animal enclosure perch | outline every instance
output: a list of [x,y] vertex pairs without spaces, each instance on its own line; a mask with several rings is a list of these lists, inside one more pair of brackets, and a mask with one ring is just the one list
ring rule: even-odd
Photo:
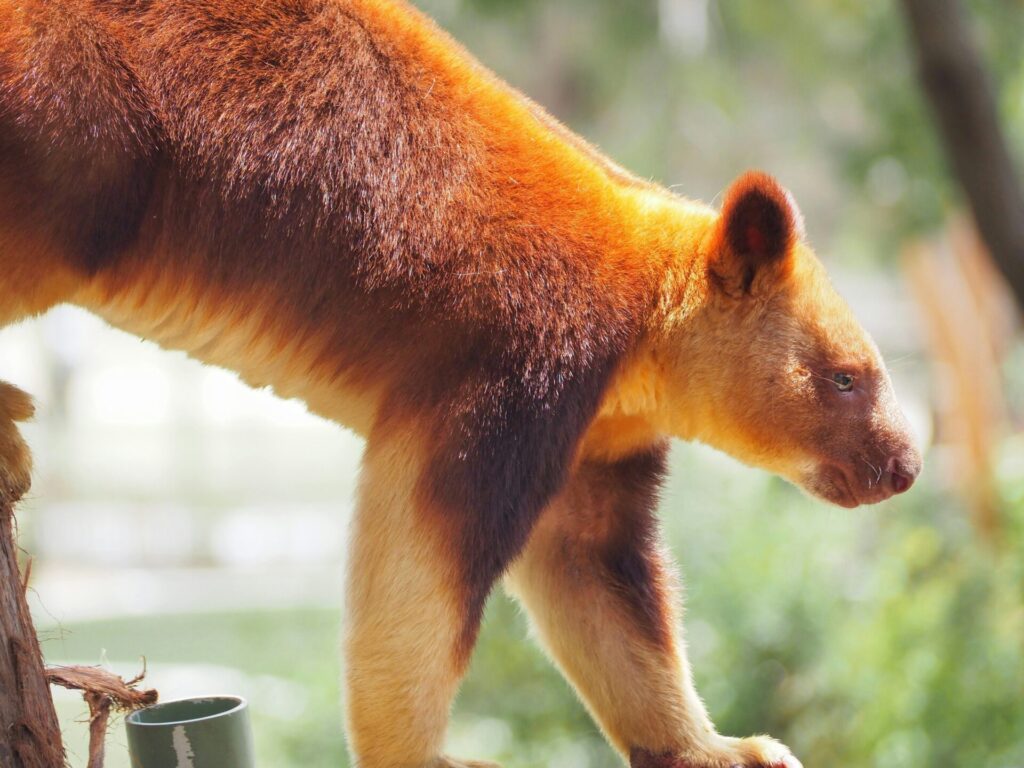
[[25,597],[26,584],[18,566],[14,532],[13,500],[5,497],[0,500],[0,765],[16,768],[61,768],[64,764],[64,755],[57,718],[44,670],[38,642]]
[[5,497],[0,500],[0,682],[0,767],[5,768],[62,768],[66,764],[60,729],[49,688],[53,684],[82,691],[90,711],[88,768],[102,768],[104,740],[110,711],[133,709],[152,704],[157,700],[157,691],[134,689],[143,676],[127,682],[105,670],[89,667],[63,667],[44,669],[38,641],[25,598],[28,574],[23,577],[18,566],[14,530],[13,502]]

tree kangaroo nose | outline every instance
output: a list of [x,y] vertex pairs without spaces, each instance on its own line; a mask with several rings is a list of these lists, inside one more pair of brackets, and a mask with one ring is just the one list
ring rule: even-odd
[[902,460],[896,457],[891,457],[887,463],[886,472],[889,483],[894,493],[899,494],[906,492],[913,484],[920,471],[920,462],[915,463],[910,461]]

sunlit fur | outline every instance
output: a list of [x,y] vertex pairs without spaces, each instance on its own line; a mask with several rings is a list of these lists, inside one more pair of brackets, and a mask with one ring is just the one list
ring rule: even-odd
[[34,410],[30,397],[25,393],[9,384],[0,381],[0,454],[3,458],[3,462],[0,466],[0,491],[7,500],[20,498],[29,487],[32,465],[30,453],[15,423],[32,418]]
[[[766,199],[783,227],[776,252],[760,264],[736,256],[722,239],[729,218],[710,214],[704,228],[705,237],[694,245],[698,262],[710,267],[696,272],[690,262],[668,267],[663,285],[665,296],[648,331],[606,396],[601,416],[590,429],[589,451],[608,458],[629,454],[663,434],[706,442],[750,464],[774,471],[823,499],[846,506],[880,501],[894,492],[885,484],[894,470],[912,480],[920,470],[921,459],[892,390],[891,381],[876,346],[832,286],[821,263],[804,240],[802,219],[790,195],[765,174],[749,173],[728,190],[725,202],[751,194]],[[840,372],[855,375],[856,386],[851,393],[838,393],[833,377]]]
[[[806,243],[793,199],[771,177],[752,172],[729,186],[720,212],[630,175],[490,73],[420,13],[397,0],[0,0],[0,323],[10,323],[65,301],[85,306],[118,327],[237,372],[252,386],[268,386],[367,438],[352,540],[345,642],[348,740],[360,768],[450,768],[469,764],[442,756],[447,711],[470,656],[486,597],[502,575],[530,613],[538,635],[618,750],[637,768],[709,768],[799,765],[784,747],[764,737],[736,741],[716,734],[692,685],[673,596],[673,580],[653,516],[669,436],[702,440],[843,505],[878,500],[908,487],[920,464],[875,348],[832,289]],[[28,455],[13,423],[31,412],[21,393],[0,388],[0,478],[11,497],[27,487]],[[836,372],[856,373],[856,391],[836,392]]]
[[[912,478],[919,471],[920,459],[894,397],[888,375],[875,344],[856,322],[844,301],[834,292],[819,262],[805,245],[799,243],[786,258],[793,263],[768,268],[755,286],[752,295],[738,300],[719,293],[692,315],[670,319],[660,336],[654,337],[622,388],[633,393],[632,413],[679,437],[704,441],[750,464],[774,471],[824,499],[848,506],[884,499],[890,494],[880,487],[880,474],[891,457],[897,457]],[[857,390],[849,395],[838,394],[832,376],[838,371],[856,373]],[[854,481],[848,490],[841,471],[848,472]]]

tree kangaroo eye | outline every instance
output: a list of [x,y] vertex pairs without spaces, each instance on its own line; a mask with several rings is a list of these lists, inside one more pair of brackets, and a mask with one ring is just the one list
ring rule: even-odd
[[838,390],[842,392],[847,392],[853,389],[855,379],[853,375],[845,373],[837,373],[833,375],[833,380]]

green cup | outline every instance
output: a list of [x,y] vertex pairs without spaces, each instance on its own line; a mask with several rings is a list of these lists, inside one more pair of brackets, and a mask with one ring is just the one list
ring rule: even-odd
[[247,702],[239,696],[215,696],[167,702],[131,712],[125,720],[132,768],[255,768],[254,754]]

